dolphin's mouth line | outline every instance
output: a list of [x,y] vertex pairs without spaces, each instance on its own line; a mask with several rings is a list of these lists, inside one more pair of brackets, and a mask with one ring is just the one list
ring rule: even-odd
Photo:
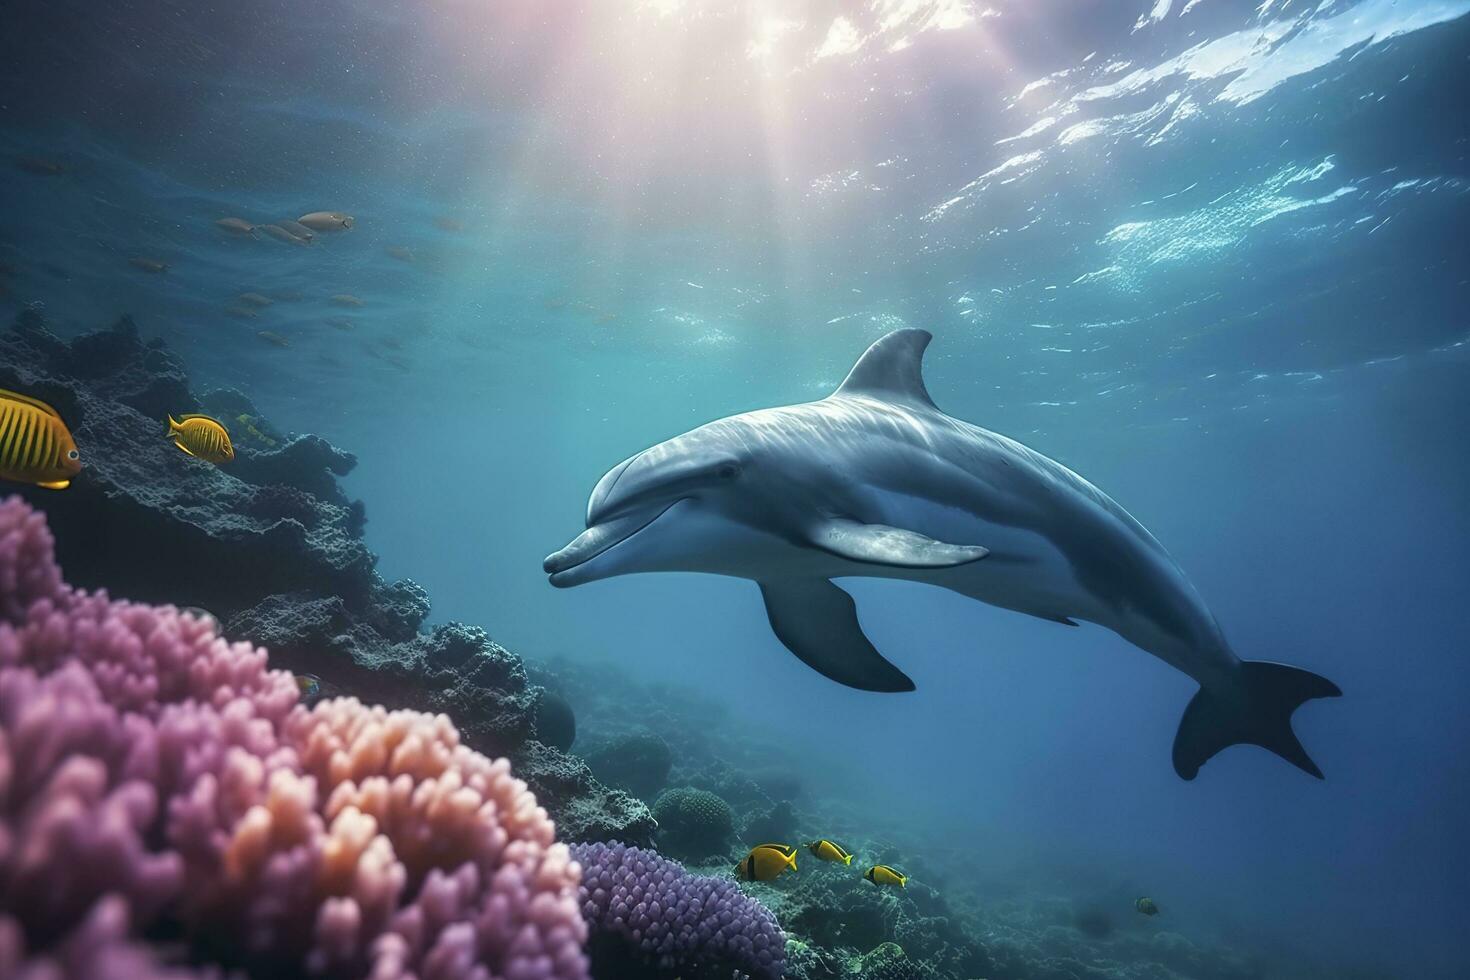
[[[648,450],[643,450],[634,456],[629,458],[624,464],[621,464],[616,475],[603,496],[604,500],[611,495],[621,478],[637,461]],[[591,506],[589,502],[589,519],[591,516]]]
[[[656,522],[671,509],[688,498],[681,497],[655,512],[645,520],[636,515],[607,521],[590,528],[568,545],[545,560],[544,570],[550,574],[551,584],[558,585],[558,576],[564,576],[627,542]],[[568,564],[561,564],[560,559],[570,551],[575,560]]]

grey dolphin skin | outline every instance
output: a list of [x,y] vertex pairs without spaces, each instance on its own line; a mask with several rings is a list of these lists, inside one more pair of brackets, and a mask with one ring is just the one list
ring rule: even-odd
[[1064,466],[1006,437],[943,414],[929,398],[920,372],[930,333],[909,328],[890,333],[870,346],[835,393],[820,401],[741,414],[712,422],[634,455],[609,471],[591,492],[584,533],[543,562],[554,586],[567,587],[624,574],[660,571],[706,572],[758,582],[773,632],[798,658],[830,679],[867,692],[913,691],[913,682],[874,648],[860,628],[853,599],[830,580],[845,577],[877,577],[926,582],[987,603],[1068,626],[1084,621],[1102,625],[1196,680],[1201,685],[1182,717],[1173,748],[1175,772],[1188,781],[1218,751],[1241,742],[1263,746],[1314,777],[1323,777],[1291,729],[1291,713],[1306,700],[1341,695],[1334,683],[1301,668],[1236,658],[1214,618],[1182,571],[1150,533],[1107,495]]

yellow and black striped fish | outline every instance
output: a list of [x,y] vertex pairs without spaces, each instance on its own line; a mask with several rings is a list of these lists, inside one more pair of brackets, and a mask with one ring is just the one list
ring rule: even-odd
[[825,839],[821,839],[807,844],[807,848],[820,860],[851,865],[852,855],[835,842]]
[[208,416],[197,414],[189,414],[176,421],[171,415],[168,420],[168,434],[176,446],[186,453],[209,462],[218,464],[234,460],[234,451],[228,432],[220,422]]
[[885,885],[896,886],[901,888],[906,886],[907,876],[892,867],[884,865],[875,865],[866,872],[864,877],[875,885]]
[[736,865],[734,870],[737,878],[754,881],[772,881],[788,868],[793,871],[797,871],[796,858],[797,849],[788,845],[772,844],[763,844],[755,847]]
[[81,470],[80,456],[72,436],[56,411],[45,403],[31,397],[0,389],[0,479],[29,483],[48,489],[64,490]]

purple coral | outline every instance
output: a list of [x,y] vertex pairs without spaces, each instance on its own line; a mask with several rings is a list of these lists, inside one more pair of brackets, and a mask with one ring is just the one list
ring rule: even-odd
[[217,958],[268,973],[311,972],[368,976],[536,980],[585,980],[587,972],[577,894],[578,870],[542,808],[504,760],[491,760],[459,744],[458,733],[446,717],[365,707],[352,698],[301,708],[291,675],[268,670],[266,651],[216,637],[214,624],[172,609],[120,602],[63,585],[43,518],[16,497],[0,502],[0,976],[129,977],[174,975],[140,937],[167,933],[185,938],[189,961]]
[[620,844],[573,844],[572,855],[582,866],[582,912],[593,934],[594,949],[599,937],[614,937],[643,956],[647,962],[665,969],[713,968],[710,972],[736,970],[751,976],[779,980],[785,966],[785,938],[772,912],[744,894],[733,880],[689,874],[681,865],[654,852]]

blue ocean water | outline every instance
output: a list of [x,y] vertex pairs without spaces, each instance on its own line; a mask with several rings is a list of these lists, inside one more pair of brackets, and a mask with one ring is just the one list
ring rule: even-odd
[[[1464,976],[1470,822],[1467,636],[1470,226],[1470,3],[982,0],[542,2],[94,3],[11,1],[0,12],[0,316],[37,301],[64,332],[91,330],[125,312],[181,353],[196,381],[245,389],[279,425],[323,434],[361,458],[349,489],[368,503],[368,536],[386,574],[413,576],[435,597],[434,619],[476,621],[525,656],[613,661],[634,676],[680,684],[726,704],[740,725],[809,762],[811,778],[883,824],[907,827],[983,894],[1074,894],[1115,882],[1163,897],[1180,931],[1280,957],[1272,975]],[[918,683],[913,695],[863,695],[826,682],[779,646],[750,582],[683,575],[626,577],[567,591],[549,588],[540,561],[582,529],[588,493],[605,470],[637,450],[721,415],[825,396],[871,340],[904,325],[932,330],[926,382],[944,411],[1021,440],[1081,473],[1131,510],[1181,562],[1242,657],[1292,662],[1332,678],[1345,697],[1303,707],[1295,727],[1327,777],[1321,784],[1251,746],[1226,750],[1189,784],[1173,774],[1168,750],[1194,683],[1099,627],[1068,630],[909,583],[848,581],[870,638]],[[308,248],[221,233],[217,217],[266,222],[324,208],[352,213],[356,227]],[[241,317],[241,292],[277,298]]]

